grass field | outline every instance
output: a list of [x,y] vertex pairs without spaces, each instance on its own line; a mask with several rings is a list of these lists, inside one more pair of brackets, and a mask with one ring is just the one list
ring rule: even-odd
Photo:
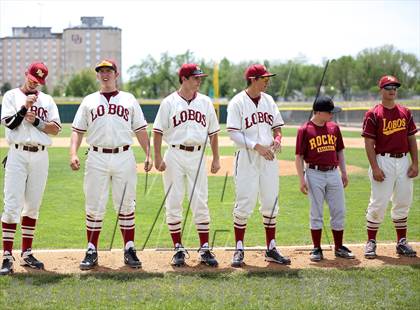
[[[420,301],[420,269],[414,266],[367,269],[277,271],[210,274],[206,273],[194,274],[113,274],[65,275],[44,274],[24,276],[0,277],[0,308],[43,309],[81,308],[86,309],[116,308],[127,309],[137,308],[154,309],[326,309],[334,308],[387,309],[416,308]],[[48,183],[44,197],[34,243],[36,249],[82,248],[86,247],[85,234],[83,183],[83,166],[80,172],[72,172],[68,165],[68,148],[49,148],[50,166]],[[282,245],[311,245],[309,229],[308,200],[298,189],[298,179],[292,175],[280,178],[280,214],[278,218],[278,243]],[[369,200],[370,186],[367,174],[350,174],[350,183],[346,191],[347,211],[345,237],[346,244],[365,242],[365,230],[365,210]],[[229,230],[229,233],[220,233],[213,246],[233,246],[232,210],[234,198],[233,178],[228,178],[224,200],[220,202],[224,177],[209,177],[209,204],[212,220],[211,230]],[[136,245],[141,248],[163,198],[161,175],[149,175],[149,192],[144,196],[145,174],[139,174],[138,182],[136,218]],[[416,178],[414,199],[409,218],[409,240],[420,241],[420,179]],[[263,245],[265,237],[257,207],[249,221],[245,240],[246,246]],[[171,247],[170,236],[161,213],[147,248]],[[115,213],[109,203],[100,241],[100,248],[108,248],[115,222]],[[363,149],[346,149],[346,163],[368,169],[367,159]],[[379,242],[395,242],[395,232],[388,213],[378,235]],[[185,246],[197,247],[198,240],[190,214],[184,236]],[[294,148],[284,147],[278,159],[294,160]],[[227,147],[221,149],[221,155],[232,155],[235,149]],[[117,231],[114,248],[122,247],[121,237]],[[135,147],[137,162],[143,161],[144,155]],[[3,188],[4,169],[0,169],[0,187]],[[20,232],[17,232],[15,248],[20,248]],[[70,132],[67,124],[62,135],[67,137]],[[285,135],[293,135],[295,129],[285,130]],[[6,154],[7,149],[3,147],[0,151],[1,158]],[[78,152],[83,161],[85,148]],[[326,226],[329,227],[328,212],[326,207]],[[0,200],[4,197],[1,191]]]

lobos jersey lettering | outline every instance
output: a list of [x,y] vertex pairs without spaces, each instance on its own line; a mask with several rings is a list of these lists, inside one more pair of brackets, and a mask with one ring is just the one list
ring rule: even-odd
[[[6,138],[9,144],[16,144],[39,145],[49,146],[52,142],[51,138],[46,134],[36,128],[25,120],[23,120],[21,124],[16,128],[12,130],[6,127]],[[44,122],[54,122],[61,130],[61,124],[58,109],[52,97],[42,92],[38,92],[37,95],[38,96],[37,100],[29,110],[32,111]],[[2,104],[1,119],[14,115],[18,111],[19,111],[26,101],[27,95],[22,92],[20,88],[15,88],[5,93]]]
[[119,91],[116,95],[111,97],[108,101],[100,92],[96,92],[85,97],[79,107],[72,125],[73,130],[82,133],[88,132],[86,140],[88,144],[101,147],[112,148],[132,144],[132,132],[136,132],[147,127],[147,123],[144,117],[143,113],[139,104],[133,95],[127,92]]
[[198,93],[194,99],[189,103],[175,91],[161,102],[158,112],[153,125],[153,130],[162,134],[165,142],[171,145],[202,145],[206,139],[207,133],[210,136],[216,133],[220,130],[216,114],[210,98],[202,94]]
[[247,93],[243,90],[231,99],[228,105],[227,130],[230,131],[241,131],[250,139],[262,145],[269,146],[273,141],[272,130],[278,128],[284,124],[283,120],[276,104],[271,96],[265,93],[261,93],[261,97],[257,105],[251,100]]
[[378,104],[366,113],[364,119],[362,136],[376,140],[375,147],[376,154],[385,153],[401,153],[408,152],[409,148],[407,136],[414,135],[417,131],[417,129],[410,110],[403,106],[396,104],[394,108],[390,109],[386,108],[381,104]]
[[344,148],[341,132],[337,124],[333,122],[328,122],[322,127],[318,126],[311,121],[309,121],[299,128],[296,141],[296,155],[303,155],[305,162],[312,164],[328,166],[338,166],[339,163],[337,153]]

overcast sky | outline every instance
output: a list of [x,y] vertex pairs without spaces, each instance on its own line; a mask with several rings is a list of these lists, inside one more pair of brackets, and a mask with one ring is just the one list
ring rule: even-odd
[[104,16],[104,25],[122,28],[122,51],[123,73],[132,65],[137,64],[149,54],[156,58],[167,51],[172,55],[183,53],[189,48],[197,57],[217,61],[225,57],[236,63],[245,60],[261,61],[265,59],[283,61],[304,55],[309,63],[320,64],[323,59],[336,58],[345,55],[355,55],[363,49],[392,44],[402,51],[416,54],[420,59],[420,0],[380,1],[343,1],[339,0],[325,1],[258,1],[254,0],[242,1],[207,1],[201,0],[191,1],[113,1],[109,0],[93,1],[86,0],[60,1],[36,1],[0,0],[0,37],[11,36],[13,27],[37,26],[52,27],[53,32],[61,32],[66,27],[80,25],[80,16]]

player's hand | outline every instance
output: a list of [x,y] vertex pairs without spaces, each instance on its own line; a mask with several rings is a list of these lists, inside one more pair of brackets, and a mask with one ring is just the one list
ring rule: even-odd
[[381,170],[383,169],[378,168],[376,169],[372,169],[372,174],[375,181],[382,182],[385,180],[385,175],[383,171]]
[[265,147],[259,144],[256,144],[254,148],[259,154],[267,160],[273,160],[274,158],[274,154],[270,147]]
[[281,152],[281,144],[280,142],[275,140],[272,144],[271,147],[271,148],[274,153],[278,153]]
[[303,194],[307,195],[308,191],[308,186],[306,181],[304,180],[305,181],[301,181],[300,184],[300,190]]
[[144,170],[145,172],[149,172],[152,168],[153,166],[153,162],[151,158],[149,157],[147,157],[144,162]]
[[161,157],[157,157],[156,155],[155,160],[155,167],[157,170],[162,172],[165,171],[166,167],[166,165],[164,161],[163,161]]
[[77,155],[72,155],[70,161],[70,166],[72,170],[76,171],[80,169],[80,163],[79,159]]
[[348,178],[347,174],[342,174],[341,177],[344,189],[346,187],[347,187],[349,181]]
[[407,176],[410,178],[416,178],[414,177],[418,176],[418,165],[412,164],[411,164],[407,172]]
[[211,168],[211,173],[215,174],[216,173],[220,170],[221,167],[219,158],[214,158],[214,156],[212,161]]
[[29,95],[28,95],[26,99],[25,106],[28,110],[37,100],[37,95],[33,94]]
[[36,114],[35,113],[31,111],[27,111],[27,113],[25,115],[25,120],[30,123],[32,124],[34,123],[36,118]]

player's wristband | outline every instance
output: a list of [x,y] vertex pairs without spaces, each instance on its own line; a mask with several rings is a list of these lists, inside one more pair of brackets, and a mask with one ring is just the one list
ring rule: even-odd
[[281,135],[277,135],[274,140],[278,143],[279,143],[280,145],[281,141],[282,136]]
[[33,126],[35,126],[38,130],[42,131],[45,128],[46,124],[45,122],[38,118],[36,118],[33,124]]

